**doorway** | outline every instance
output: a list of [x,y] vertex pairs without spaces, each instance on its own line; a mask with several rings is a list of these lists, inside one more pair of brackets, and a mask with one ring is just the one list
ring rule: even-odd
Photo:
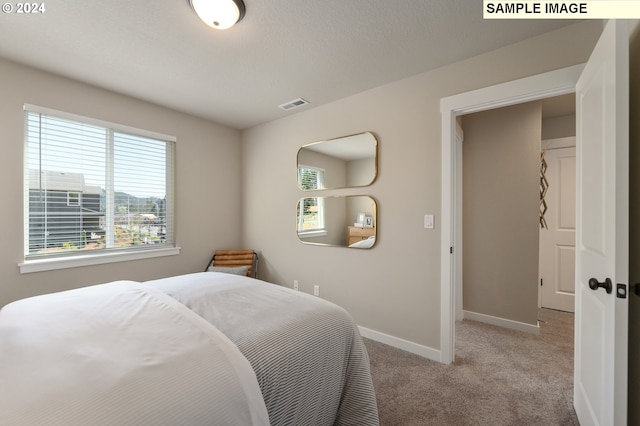
[[463,267],[456,287],[456,321],[465,318],[523,331],[538,333],[538,307],[573,312],[575,253],[575,96],[571,94],[461,116],[456,137],[456,152],[462,149],[462,158],[455,163],[462,166],[462,185],[455,203],[463,211],[460,231],[464,229],[463,241],[458,241],[455,247],[462,248]]
[[[574,92],[578,99],[577,121],[578,145],[576,273],[576,289],[574,406],[580,420],[595,424],[627,424],[628,301],[626,297],[629,265],[628,235],[629,231],[628,201],[629,175],[629,116],[628,29],[626,21],[609,20],[587,63],[579,68],[568,68],[441,99],[442,127],[442,159],[441,312],[441,362],[453,362],[455,332],[453,316],[455,298],[453,280],[454,264],[459,261],[453,246],[456,224],[454,220],[456,187],[452,176],[455,139],[455,120],[458,115]],[[614,294],[610,283],[617,283],[618,292]]]
[[441,99],[442,125],[442,255],[441,262],[441,342],[440,361],[448,364],[452,362],[455,356],[455,319],[457,300],[460,295],[457,290],[461,277],[462,254],[457,243],[461,237],[462,224],[458,222],[460,206],[455,202],[460,191],[462,182],[457,178],[459,167],[458,157],[459,153],[455,141],[457,117],[462,115],[573,93],[583,65],[570,67],[446,98]]

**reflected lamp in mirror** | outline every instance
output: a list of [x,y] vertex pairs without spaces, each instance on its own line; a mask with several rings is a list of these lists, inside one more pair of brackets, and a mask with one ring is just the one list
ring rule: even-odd
[[[376,242],[377,234],[377,203],[371,196],[352,196],[304,197],[297,202],[297,236],[302,243],[329,246],[336,246],[367,249],[373,247]],[[360,224],[358,220],[364,220]]]
[[368,132],[329,140],[311,143],[301,147],[297,155],[298,185],[301,190],[317,190],[366,186],[372,184],[377,176],[377,140],[373,134]]

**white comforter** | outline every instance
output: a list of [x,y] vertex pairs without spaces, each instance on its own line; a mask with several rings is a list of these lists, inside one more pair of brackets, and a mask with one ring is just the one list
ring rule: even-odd
[[172,298],[160,291],[139,283],[122,281],[22,300],[5,306],[0,312],[0,425],[204,425],[269,425],[267,412],[253,369],[234,344],[215,327]]

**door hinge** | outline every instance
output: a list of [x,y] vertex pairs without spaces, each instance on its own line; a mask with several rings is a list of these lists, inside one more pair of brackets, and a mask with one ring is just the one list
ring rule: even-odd
[[453,254],[453,248],[451,245],[450,250],[450,254]]
[[540,282],[540,286],[543,286],[543,280],[541,277]]

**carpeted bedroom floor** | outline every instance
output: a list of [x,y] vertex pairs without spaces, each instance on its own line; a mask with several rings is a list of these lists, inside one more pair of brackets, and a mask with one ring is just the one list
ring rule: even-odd
[[466,320],[456,325],[456,357],[453,365],[444,365],[365,338],[371,362],[373,379],[378,401],[381,426],[444,425],[495,425],[579,425],[572,404],[573,380],[573,314],[544,309],[539,312],[541,332],[537,335]]

